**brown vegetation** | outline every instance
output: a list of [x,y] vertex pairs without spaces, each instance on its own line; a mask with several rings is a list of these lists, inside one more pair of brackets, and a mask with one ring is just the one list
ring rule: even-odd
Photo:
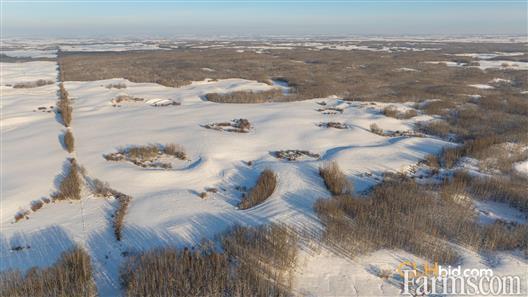
[[339,195],[348,194],[353,192],[353,187],[349,181],[344,173],[343,174],[337,163],[335,161],[326,164],[319,168],[319,174],[323,179],[328,190],[334,195]]
[[68,128],[64,134],[64,143],[66,150],[70,153],[72,153],[74,150],[74,137],[72,132]]
[[118,89],[122,89],[127,88],[126,84],[122,83],[110,83],[112,84],[107,84],[105,87],[109,89],[115,88]]
[[66,127],[70,127],[72,119],[72,114],[73,108],[72,108],[68,93],[65,89],[63,83],[60,83],[59,88],[59,98],[58,102],[57,107],[62,119],[63,123]]
[[118,207],[117,207],[113,216],[114,222],[113,220],[114,233],[117,241],[120,241],[122,237],[122,232],[124,225],[124,218],[126,214],[131,198],[130,196],[124,194],[118,193],[115,198],[118,202]]
[[221,131],[233,132],[242,133],[248,133],[252,127],[251,123],[246,119],[240,118],[242,119],[235,119],[230,122],[224,122],[207,124],[203,126],[203,127],[207,129],[211,129]]
[[85,251],[78,247],[76,247],[71,250],[63,253],[55,264],[48,268],[32,268],[24,275],[19,271],[8,271],[0,273],[0,296],[24,297],[28,296],[35,297],[44,297],[55,296],[59,297],[80,296],[93,297],[97,296],[95,284],[92,278],[92,269],[89,256]]
[[13,88],[31,88],[40,87],[45,85],[54,84],[55,82],[51,80],[47,80],[39,79],[39,80],[32,82],[27,82],[15,83],[13,86]]
[[418,115],[415,109],[409,109],[404,112],[399,111],[395,106],[391,105],[389,105],[382,110],[382,112],[385,116],[400,119],[409,119]]
[[260,175],[255,186],[251,189],[247,195],[245,195],[239,205],[239,209],[247,209],[259,204],[266,200],[270,196],[272,195],[276,187],[277,183],[277,175],[272,171],[266,168]]
[[348,129],[349,127],[346,123],[336,122],[323,122],[318,124],[317,125],[317,126],[327,128],[345,129]]
[[68,173],[64,175],[60,184],[58,192],[54,193],[51,197],[55,200],[67,200],[65,199],[80,200],[81,198],[81,190],[82,180],[79,172],[79,168],[75,159],[69,159],[70,164]]
[[279,159],[283,159],[289,161],[293,161],[297,160],[302,157],[317,158],[321,157],[320,156],[319,154],[310,152],[305,150],[280,150],[282,151],[278,151],[272,152],[272,155]]
[[291,296],[290,285],[288,277],[295,265],[296,261],[297,239],[292,233],[283,227],[275,226],[267,226],[258,228],[250,228],[236,227],[221,238],[224,253],[216,251],[210,243],[206,242],[195,248],[179,250],[171,248],[151,251],[138,255],[134,255],[128,258],[122,270],[122,277],[126,296],[207,296],[230,297],[257,296]]
[[379,135],[384,136],[384,132],[383,129],[382,129],[375,123],[374,123],[370,125],[370,131],[375,134]]
[[172,168],[172,164],[167,162],[163,162],[159,159],[165,156],[175,157],[181,160],[186,160],[187,157],[185,151],[181,145],[173,144],[167,144],[163,146],[159,145],[150,144],[148,145],[137,145],[126,148],[121,148],[117,151],[119,152],[102,155],[108,161],[120,161],[125,160],[131,162],[136,165],[145,168],[159,168],[168,169]]
[[228,93],[223,94],[215,93],[209,93],[204,96],[209,101],[219,103],[261,103],[273,101],[284,101],[287,97],[283,95],[281,89],[273,89],[265,91],[239,91]]
[[[150,82],[172,87],[177,87],[208,78],[213,79],[226,79],[236,77],[264,82],[277,77],[287,81],[292,90],[291,95],[281,96],[280,100],[298,100],[325,97],[331,95],[341,96],[350,100],[397,102],[430,98],[453,100],[461,99],[473,89],[468,84],[486,82],[496,77],[495,73],[467,67],[448,67],[420,62],[444,60],[446,51],[435,51],[386,53],[382,52],[327,50],[315,51],[304,48],[297,48],[293,50],[274,50],[261,54],[248,50],[241,54],[232,49],[202,49],[180,48],[167,51],[147,51],[92,53],[62,53],[59,58],[66,80],[79,81],[107,79],[118,77],[125,77],[134,82]],[[463,52],[472,46],[475,51],[480,45],[462,45],[451,44],[443,46]],[[412,67],[419,71],[411,72],[404,72],[394,75],[394,68]],[[215,72],[204,72],[201,68],[214,68]],[[240,46],[251,45],[251,42],[237,42]],[[486,44],[487,49],[499,47]],[[249,101],[247,96],[241,96],[243,101]],[[256,100],[267,100],[257,95]]]
[[368,197],[356,197],[352,195],[335,196],[331,199],[323,199],[318,201],[315,206],[316,211],[325,225],[325,239],[331,244],[351,255],[382,248],[401,249],[440,263],[453,263],[459,257],[446,241],[455,242],[479,250],[491,250],[528,249],[528,227],[524,225],[515,225],[505,224],[499,221],[491,225],[479,225],[475,219],[475,214],[469,201],[460,198],[464,193],[460,184],[448,182],[437,189],[439,197],[432,190],[417,184],[412,180],[404,176],[392,176],[388,175],[382,184],[375,187]]

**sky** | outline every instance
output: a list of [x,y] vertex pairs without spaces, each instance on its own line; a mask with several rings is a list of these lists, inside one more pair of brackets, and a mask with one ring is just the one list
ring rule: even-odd
[[2,36],[7,37],[132,37],[166,37],[188,35],[210,36],[221,35],[426,35],[506,34],[511,35],[526,35],[528,30],[527,0],[490,1],[422,0],[336,0],[332,1],[300,0],[281,1],[277,0],[232,1],[208,0],[189,1],[167,0],[150,1],[126,0],[80,0],[76,1],[58,0],[44,1],[2,0]]

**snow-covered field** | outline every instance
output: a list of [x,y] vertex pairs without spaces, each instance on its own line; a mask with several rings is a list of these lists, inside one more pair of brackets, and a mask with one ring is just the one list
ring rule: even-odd
[[[64,131],[52,108],[57,100],[57,85],[17,89],[7,86],[20,82],[31,82],[39,79],[57,80],[56,62],[28,62],[24,63],[1,63],[2,190],[0,246],[0,271],[12,268],[25,269],[53,264],[61,252],[78,243],[91,255],[100,296],[117,296],[120,289],[118,270],[126,252],[157,247],[196,244],[203,238],[212,238],[234,224],[258,225],[273,222],[281,222],[297,227],[320,227],[312,206],[315,200],[330,196],[318,173],[318,166],[335,159],[359,192],[379,182],[379,175],[386,171],[406,171],[426,156],[452,144],[432,137],[385,137],[371,133],[369,127],[374,123],[386,131],[410,131],[416,122],[432,119],[425,115],[405,120],[386,117],[378,111],[385,105],[371,106],[334,97],[284,103],[240,104],[219,104],[204,100],[204,94],[247,90],[262,91],[282,87],[237,78],[214,81],[204,80],[179,88],[172,88],[150,83],[134,83],[121,78],[87,82],[68,82],[64,84],[73,102],[73,128],[76,151],[72,154],[85,169],[88,176],[108,182],[111,187],[133,197],[126,217],[122,242],[115,241],[110,217],[117,201],[95,197],[84,188],[82,201],[48,203],[36,212],[30,212],[29,219],[14,223],[14,214],[29,209],[30,203],[55,191],[69,155],[61,146],[60,137]],[[417,259],[406,252],[383,250],[352,260],[321,250],[317,252],[302,251],[294,280],[294,291],[305,296],[396,296],[401,288],[376,276],[376,269],[394,268],[404,259]],[[173,169],[147,169],[125,162],[109,162],[102,156],[130,145],[174,143],[184,146],[189,159]],[[273,195],[263,203],[246,211],[236,207],[242,196],[239,187],[252,187],[261,171],[270,168],[278,174],[278,185]],[[527,260],[505,253],[496,256],[499,261],[493,268],[503,274],[521,273],[528,268]],[[203,128],[205,124],[229,121],[245,117],[253,124],[249,133],[234,133]],[[275,158],[271,152],[289,149],[307,150],[319,154],[321,158],[289,162]],[[492,265],[478,255],[466,252],[462,263],[470,267],[488,267]],[[142,102],[127,102],[115,107],[111,100],[121,95],[144,98]],[[347,123],[348,129],[323,128],[316,124],[330,121]],[[318,111],[321,103],[344,110],[335,114],[324,114]],[[211,193],[204,199],[198,196],[207,188],[218,188],[218,193]],[[159,107],[151,104],[171,101],[181,104]],[[126,84],[124,89],[106,88],[109,84]],[[410,105],[394,104],[399,110],[408,110]],[[72,47],[67,50],[92,50],[92,47]],[[519,163],[519,172],[525,171],[526,163]],[[100,50],[123,50],[109,47],[99,47]],[[11,250],[18,246],[26,247],[19,251]],[[411,67],[400,71],[415,71]],[[477,88],[489,85],[472,85]]]

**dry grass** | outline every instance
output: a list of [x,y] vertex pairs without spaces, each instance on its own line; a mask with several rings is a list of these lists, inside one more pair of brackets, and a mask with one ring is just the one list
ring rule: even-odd
[[239,209],[247,209],[259,204],[266,200],[270,196],[272,195],[276,187],[277,183],[277,175],[272,171],[266,168],[260,175],[258,179],[256,184],[242,200],[239,205]]
[[269,226],[256,229],[250,228],[237,227],[221,238],[224,253],[216,251],[210,243],[206,242],[195,248],[179,250],[170,248],[161,250],[156,250],[129,257],[122,270],[122,277],[126,296],[205,296],[232,297],[255,296],[291,296],[290,285],[287,278],[294,267],[296,262],[297,241],[295,236],[284,228],[275,226]]
[[32,88],[39,87],[51,84],[54,84],[55,82],[51,80],[47,80],[39,79],[39,80],[32,82],[27,82],[15,83],[13,86],[13,88]]
[[0,273],[0,295],[14,297],[47,297],[51,296],[62,297],[78,296],[93,297],[97,296],[95,284],[92,278],[92,269],[89,256],[85,251],[78,247],[63,253],[55,264],[48,268],[32,268],[24,275],[19,271],[9,271]]
[[55,200],[67,200],[65,199],[80,200],[81,198],[81,188],[82,182],[81,177],[79,172],[79,168],[75,159],[70,159],[70,164],[68,174],[64,175],[62,180],[60,184],[58,192],[54,193],[51,197]]
[[219,103],[261,103],[273,101],[284,101],[285,96],[283,95],[281,90],[277,89],[270,89],[272,90],[254,92],[252,91],[240,91],[229,93],[222,94],[216,93],[209,93],[204,96],[209,101]]
[[118,242],[122,239],[122,232],[124,225],[124,220],[131,198],[132,197],[120,193],[116,195],[116,199],[118,202],[118,206],[113,216],[113,220],[114,234]]
[[69,129],[65,131],[64,138],[64,143],[66,150],[70,153],[72,153],[74,150],[74,137],[72,132]]
[[331,162],[319,168],[319,174],[323,179],[328,190],[334,195],[341,195],[351,193],[353,192],[353,187],[348,180],[346,176],[340,169],[336,162]]

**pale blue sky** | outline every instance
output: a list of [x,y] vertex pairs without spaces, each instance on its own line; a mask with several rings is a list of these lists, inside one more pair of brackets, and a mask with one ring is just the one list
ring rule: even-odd
[[389,0],[373,1],[340,0],[336,1],[278,1],[266,0],[244,1],[172,1],[168,0],[148,1],[92,1],[88,0],[76,1],[18,1],[2,0],[2,27],[4,36],[49,36],[78,37],[101,36],[164,36],[168,37],[186,34],[210,35],[219,34],[321,34],[335,35],[352,34],[379,34],[383,35],[418,34],[527,34],[527,1],[488,1],[422,0],[393,1]]

